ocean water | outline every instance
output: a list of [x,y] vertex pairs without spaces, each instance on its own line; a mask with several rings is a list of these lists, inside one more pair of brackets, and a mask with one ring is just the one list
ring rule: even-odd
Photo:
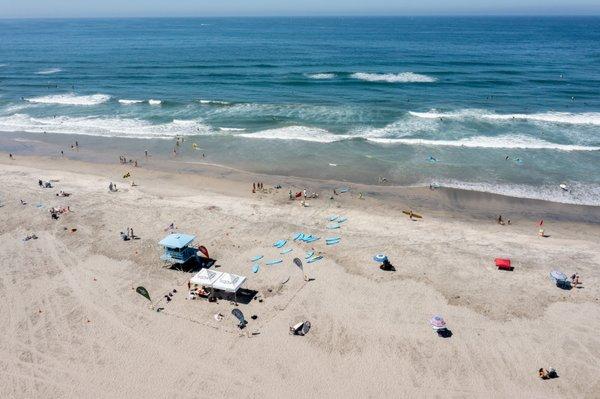
[[[52,135],[79,135],[104,137],[93,141],[98,148],[124,138],[130,153],[145,147],[169,157],[177,135],[187,137],[178,155],[183,162],[205,159],[261,172],[376,183],[379,175],[398,185],[441,185],[572,203],[600,205],[600,18],[512,18],[405,17],[399,18],[243,18],[71,20],[0,20],[0,135],[19,131],[51,139]],[[569,186],[571,193],[559,189],[561,182]]]

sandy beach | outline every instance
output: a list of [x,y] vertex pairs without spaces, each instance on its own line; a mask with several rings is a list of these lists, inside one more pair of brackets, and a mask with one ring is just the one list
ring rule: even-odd
[[[0,398],[225,397],[266,398],[335,397],[512,397],[535,398],[562,397],[595,398],[600,390],[600,229],[598,208],[553,203],[450,190],[408,189],[348,185],[349,191],[329,199],[333,189],[343,183],[254,175],[207,165],[177,165],[163,169],[158,163],[140,167],[21,155],[12,160],[1,153],[0,174],[0,235]],[[230,301],[187,300],[187,282],[193,274],[164,267],[158,242],[171,222],[179,232],[193,234],[216,261],[216,269],[249,277],[246,284],[260,299],[237,305],[249,321],[247,328],[238,330]],[[551,283],[549,272],[580,273],[583,287],[564,291]],[[305,266],[308,283],[291,261],[311,250],[323,253],[323,259]],[[304,207],[288,198],[289,188],[296,192],[306,188],[321,195]],[[441,339],[427,322],[435,314],[443,315],[453,335]],[[258,273],[252,273],[251,257],[283,258],[281,265],[262,265]],[[304,337],[288,335],[288,327],[308,319],[313,327]],[[372,257],[385,252],[397,271],[381,271]],[[297,231],[322,237],[311,245],[290,240]],[[514,271],[499,271],[493,263],[495,257],[511,258]],[[557,369],[559,379],[542,380],[536,375],[540,367]],[[341,215],[348,220],[335,230],[327,230],[329,215]],[[140,240],[122,241],[118,234],[131,226]],[[52,220],[49,208],[67,205],[72,210]],[[286,238],[291,252],[283,255],[272,243]],[[159,313],[134,288],[146,286]],[[409,208],[424,215],[414,222],[401,212]],[[265,191],[252,194],[252,181],[264,181]],[[342,237],[338,245],[326,246],[323,237]],[[538,220],[543,218],[547,238],[538,237]],[[511,226],[494,223],[498,213],[511,220]],[[52,182],[53,188],[38,187],[39,179]],[[109,182],[117,183],[118,192],[108,192]],[[71,193],[70,197],[57,197],[60,190]],[[220,322],[212,316],[218,312],[225,316]],[[175,289],[171,302],[163,297]],[[22,241],[33,233],[39,238]]]

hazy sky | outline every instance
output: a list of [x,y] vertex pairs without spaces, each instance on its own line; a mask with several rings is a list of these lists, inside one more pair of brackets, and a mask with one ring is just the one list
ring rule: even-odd
[[409,15],[432,14],[500,14],[553,15],[600,15],[600,0],[418,0],[264,0],[0,0],[0,17],[120,17],[143,16],[252,16],[293,15]]

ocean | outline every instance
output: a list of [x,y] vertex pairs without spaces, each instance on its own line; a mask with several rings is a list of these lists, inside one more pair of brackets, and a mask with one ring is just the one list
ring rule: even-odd
[[[577,204],[600,205],[600,17],[342,17],[338,18],[253,18],[0,20],[0,135],[20,134],[45,138],[72,136],[81,143],[109,149],[118,141],[124,152],[140,156],[147,147],[157,156],[171,157],[176,136],[186,137],[177,157],[183,161],[205,160],[257,172],[378,184],[380,176],[390,184],[405,186],[436,185]],[[17,143],[2,150],[19,151]],[[558,186],[565,183],[570,192]]]

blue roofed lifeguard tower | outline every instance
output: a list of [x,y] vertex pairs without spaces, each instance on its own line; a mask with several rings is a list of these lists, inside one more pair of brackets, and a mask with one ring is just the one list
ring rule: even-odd
[[175,264],[184,264],[192,258],[196,258],[198,249],[188,246],[197,238],[193,235],[173,233],[167,236],[160,241],[159,244],[164,247],[164,253],[160,258],[165,261]]

